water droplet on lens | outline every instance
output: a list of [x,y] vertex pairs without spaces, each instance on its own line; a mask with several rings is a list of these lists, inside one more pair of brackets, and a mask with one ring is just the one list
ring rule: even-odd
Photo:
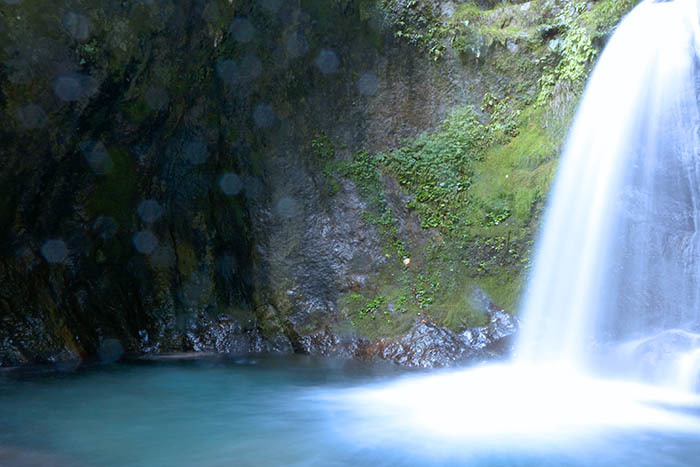
[[90,140],[83,141],[80,148],[81,152],[91,168],[97,175],[104,175],[110,172],[113,167],[113,162],[104,144],[100,141]]
[[95,233],[104,239],[108,239],[113,237],[117,233],[118,229],[118,224],[112,217],[106,216],[99,216],[95,221],[93,225],[93,229]]
[[207,145],[203,141],[199,140],[193,140],[185,143],[183,148],[183,152],[185,156],[192,164],[196,165],[200,165],[206,162],[209,156]]
[[379,88],[380,84],[378,76],[375,73],[369,72],[361,75],[360,79],[358,81],[357,85],[359,90],[361,94],[368,96],[372,96],[376,95]]
[[239,68],[240,72],[239,79],[244,80],[251,81],[259,77],[262,72],[262,63],[258,57],[252,54],[246,56],[240,61]]
[[41,249],[41,253],[47,262],[52,263],[63,263],[66,259],[68,255],[68,250],[66,244],[62,240],[54,239],[46,241]]
[[309,48],[308,41],[304,35],[300,33],[293,33],[288,37],[285,45],[286,49],[287,55],[292,58],[296,58],[300,57],[304,55],[308,52]]
[[153,200],[145,200],[138,204],[137,213],[142,220],[147,223],[152,223],[156,221],[161,217],[162,213],[162,208],[157,201]]
[[138,231],[134,236],[132,240],[133,244],[137,251],[144,254],[150,254],[157,248],[158,244],[158,240],[152,232],[148,231]]
[[82,93],[82,87],[79,78],[72,76],[62,76],[57,78],[54,84],[54,92],[60,99],[69,102],[78,100]]
[[41,107],[35,104],[29,104],[22,107],[18,110],[16,115],[22,126],[28,129],[38,129],[44,127],[48,121],[48,119],[45,113]]
[[255,29],[251,22],[246,18],[236,18],[230,26],[230,30],[237,42],[246,43],[251,41],[255,33]]
[[232,173],[228,173],[223,175],[219,181],[219,185],[222,191],[226,194],[230,196],[236,195],[240,192],[243,187],[243,182],[237,174]]
[[293,198],[289,197],[282,197],[277,203],[275,207],[275,211],[280,217],[287,218],[292,218],[297,216],[299,208],[297,202]]
[[255,107],[253,113],[253,118],[256,126],[263,128],[267,128],[271,127],[274,123],[276,118],[273,109],[269,105],[265,104],[260,104]]
[[88,18],[84,15],[72,12],[68,12],[63,19],[63,26],[68,33],[74,38],[78,40],[86,40],[90,35],[90,23]]
[[340,65],[340,62],[335,52],[329,49],[325,49],[320,52],[315,61],[316,66],[321,72],[326,74],[335,73]]
[[98,349],[98,355],[102,363],[112,363],[117,361],[123,356],[124,350],[122,345],[118,339],[105,339],[100,345]]
[[234,61],[235,60],[225,59],[217,61],[217,74],[221,80],[230,85],[234,84],[239,78],[238,67]]

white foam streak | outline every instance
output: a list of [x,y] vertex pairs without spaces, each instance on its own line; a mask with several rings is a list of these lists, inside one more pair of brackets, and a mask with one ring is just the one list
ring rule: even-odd
[[505,450],[509,445],[518,449],[527,449],[529,442],[541,448],[581,442],[583,438],[595,439],[607,431],[613,432],[634,429],[695,433],[700,432],[700,419],[690,416],[687,411],[700,409],[700,397],[671,389],[624,381],[596,379],[572,370],[569,366],[532,366],[520,363],[486,366],[425,376],[413,376],[388,384],[322,394],[318,397],[331,407],[335,419],[352,414],[338,429],[342,434],[364,444],[409,444],[415,449],[437,453],[447,450],[456,452],[467,443],[479,445],[495,443]]

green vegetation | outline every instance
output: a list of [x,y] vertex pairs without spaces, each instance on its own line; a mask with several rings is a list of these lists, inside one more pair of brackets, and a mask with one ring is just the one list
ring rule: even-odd
[[399,235],[398,227],[399,221],[395,216],[391,206],[387,200],[386,193],[382,182],[380,168],[384,157],[370,154],[364,151],[359,151],[353,157],[352,161],[343,168],[344,175],[354,181],[360,192],[368,204],[368,209],[363,214],[364,220],[377,227],[387,247],[386,255],[389,259],[395,256],[401,258],[406,257],[408,252]]
[[487,128],[480,123],[475,112],[469,108],[457,111],[441,125],[435,133],[422,135],[412,142],[381,157],[382,161],[389,173],[395,176],[402,187],[413,196],[407,207],[415,209],[421,218],[421,224],[423,228],[435,227],[448,231],[458,229],[462,219],[461,206],[468,202],[475,162],[483,158],[483,149],[487,144],[490,136]]
[[[483,91],[480,109],[468,105],[455,109],[434,132],[422,134],[391,151],[375,154],[360,151],[338,172],[352,180],[367,203],[366,220],[378,227],[386,243],[388,260],[373,290],[344,297],[340,305],[348,312],[354,326],[367,336],[393,335],[401,332],[418,317],[426,317],[453,329],[486,324],[484,311],[488,304],[474,298],[484,291],[492,303],[515,313],[524,277],[529,267],[533,241],[544,202],[556,168],[556,157],[586,78],[607,33],[637,1],[600,0],[592,6],[582,1],[567,1],[556,7],[534,0],[528,8],[504,3],[491,10],[480,9],[472,2],[462,3],[447,21],[439,20],[427,2],[408,2],[397,14],[398,2],[382,2],[393,11],[397,36],[428,48],[435,59],[445,52],[434,46],[447,43],[465,59],[482,61],[484,75],[504,73],[518,77],[502,88],[495,79],[493,86]],[[396,209],[406,209],[417,215],[427,241],[419,242],[398,228]],[[408,199],[403,207],[392,204],[386,177],[394,178]]]
[[95,217],[105,215],[113,217],[121,226],[130,225],[135,212],[135,205],[137,174],[134,162],[131,156],[125,149],[118,147],[113,147],[108,150],[113,166],[107,174],[102,176],[101,180],[92,194],[87,204],[89,213]]
[[[456,111],[432,134],[424,134],[391,152],[373,156],[363,151],[356,154],[346,173],[355,183],[369,206],[365,217],[382,231],[394,258],[415,258],[407,267],[399,261],[388,261],[386,268],[392,272],[379,280],[392,288],[390,292],[377,290],[375,295],[355,296],[345,304],[360,329],[368,318],[376,322],[388,303],[397,303],[412,316],[426,316],[453,329],[484,324],[483,305],[475,304],[469,298],[479,286],[488,291],[497,303],[510,309],[515,305],[522,272],[527,263],[527,253],[537,204],[541,201],[551,173],[547,166],[553,164],[554,146],[544,136],[536,134],[537,124],[519,121],[516,137],[511,114],[505,115],[495,101],[491,106],[495,114],[489,124],[481,124],[474,109],[467,107]],[[408,248],[399,231],[381,180],[383,176],[393,176],[410,199],[404,206],[417,214],[424,229],[432,229],[434,233],[425,248]],[[390,318],[373,323],[371,333],[390,333],[404,327],[405,317],[398,321]]]
[[435,10],[432,2],[421,0],[409,0],[405,2],[400,2],[396,0],[379,0],[379,4],[386,14],[389,23],[394,25],[395,36],[424,49],[436,62],[444,55],[446,48],[442,42],[443,28],[438,14]]
[[325,183],[324,187],[324,191],[327,196],[332,196],[336,194],[340,188],[337,173],[341,164],[335,159],[335,146],[326,135],[322,133],[312,140],[311,145],[311,149],[321,167],[321,174],[323,175]]

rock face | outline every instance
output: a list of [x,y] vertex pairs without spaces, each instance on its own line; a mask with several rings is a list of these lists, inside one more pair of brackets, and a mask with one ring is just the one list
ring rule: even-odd
[[495,310],[490,313],[488,325],[483,327],[468,329],[462,332],[460,336],[467,344],[471,348],[479,351],[487,355],[502,356],[509,353],[512,338],[517,332],[519,326],[518,319],[502,310]]
[[392,361],[403,366],[431,368],[452,366],[457,364],[491,358],[506,357],[510,352],[510,347],[508,339],[516,333],[518,328],[517,319],[501,310],[490,312],[490,324],[484,327],[469,329],[460,334],[455,333],[426,320],[422,320],[414,326],[408,334],[397,340],[389,341],[382,341],[375,345],[376,353],[380,358]]
[[[380,207],[362,186],[368,169],[354,158],[365,150],[377,154],[398,147],[401,141],[434,129],[456,106],[481,108],[488,90],[498,93],[516,89],[533,94],[538,81],[503,75],[501,69],[514,52],[492,38],[486,44],[506,59],[487,64],[452,49],[449,40],[428,35],[427,25],[441,25],[440,13],[452,17],[462,2],[391,2],[368,0],[317,1],[199,0],[100,1],[26,0],[0,3],[0,367],[44,361],[70,367],[84,359],[111,360],[116,353],[215,352],[300,352],[354,356],[374,354],[406,365],[438,366],[484,354],[512,330],[508,315],[489,314],[490,325],[459,334],[446,329],[466,329],[461,319],[411,327],[411,315],[389,333],[369,337],[347,327],[368,305],[349,313],[340,301],[355,294],[380,298],[384,286],[398,281],[388,264],[402,261],[391,248],[399,244],[412,256],[409,270],[417,279],[428,254],[421,249],[442,239],[439,233],[417,215],[405,190],[390,174],[372,179],[385,199]],[[489,258],[513,249],[509,233],[506,240],[477,239],[449,261],[474,266],[474,275],[484,275]],[[424,287],[412,279],[401,284],[418,310],[427,305]],[[499,230],[508,219],[500,197],[484,223]],[[492,24],[512,24],[505,16],[522,9],[517,4],[496,13]],[[516,277],[524,261],[512,253],[505,274]],[[402,316],[398,299],[383,321],[392,326]],[[543,19],[535,12],[512,23],[524,28]],[[455,307],[464,307],[466,290],[455,293]],[[469,34],[452,38],[482,44]],[[384,319],[375,303],[372,316]]]
[[381,358],[393,361],[404,366],[430,368],[448,366],[462,361],[471,356],[471,350],[457,334],[449,330],[427,322],[420,322],[405,336],[399,340],[390,343],[381,349],[378,354]]
[[116,338],[127,352],[210,351],[309,351],[319,322],[334,314],[339,294],[364,287],[385,258],[379,233],[361,216],[365,206],[352,182],[341,180],[330,196],[321,164],[311,149],[311,141],[324,133],[346,145],[334,158],[349,158],[356,148],[380,150],[437,123],[455,101],[464,100],[469,81],[463,71],[446,73],[410,46],[395,42],[390,30],[369,25],[352,2],[326,9],[312,2],[305,6],[247,1],[223,2],[199,0],[120,3],[106,0],[84,4],[48,1],[0,3],[0,33],[4,71],[0,76],[0,137],[3,142],[0,183],[4,190],[0,206],[0,366],[59,359],[65,353],[82,357],[98,356],[103,343]]

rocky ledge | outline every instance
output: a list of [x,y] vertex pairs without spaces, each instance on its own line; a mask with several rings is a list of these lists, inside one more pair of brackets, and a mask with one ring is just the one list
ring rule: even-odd
[[[434,368],[454,366],[471,362],[503,358],[509,355],[512,349],[512,341],[519,327],[518,319],[503,310],[490,310],[487,326],[466,329],[459,333],[438,325],[429,319],[421,319],[405,334],[398,337],[377,339],[373,340],[354,336],[340,336],[329,331],[325,331],[300,338],[299,346],[302,353],[325,356],[338,356],[348,358],[376,358],[389,361],[405,367]],[[277,345],[277,350],[283,352],[285,348],[292,348],[291,343],[288,347]]]
[[510,353],[512,345],[512,337],[518,329],[519,324],[516,318],[502,310],[490,312],[490,320],[487,326],[468,329],[459,334],[426,320],[421,320],[404,336],[397,340],[383,339],[373,345],[377,356],[404,366],[430,368],[450,366],[467,362],[506,357]]

